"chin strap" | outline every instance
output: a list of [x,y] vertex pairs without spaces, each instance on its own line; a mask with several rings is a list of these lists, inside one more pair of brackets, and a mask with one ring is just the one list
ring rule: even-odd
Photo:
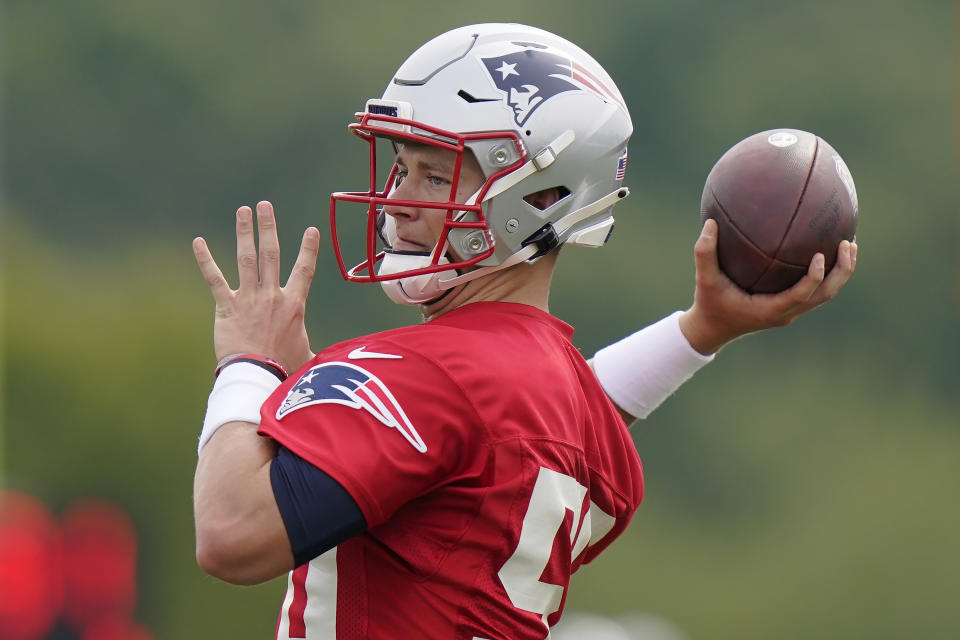
[[575,225],[598,213],[604,209],[612,206],[630,194],[629,188],[625,187],[621,187],[616,190],[606,195],[590,204],[583,207],[568,214],[553,224],[554,230],[558,236],[562,236]]

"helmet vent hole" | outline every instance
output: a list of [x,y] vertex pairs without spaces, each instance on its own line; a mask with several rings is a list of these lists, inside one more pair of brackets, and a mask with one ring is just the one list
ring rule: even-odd
[[551,187],[528,195],[523,198],[528,204],[541,211],[545,210],[571,194],[570,190],[563,186]]

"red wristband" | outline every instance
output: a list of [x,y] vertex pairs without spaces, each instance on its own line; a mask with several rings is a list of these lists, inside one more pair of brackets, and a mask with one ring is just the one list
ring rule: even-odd
[[216,378],[225,367],[231,364],[239,362],[248,362],[260,366],[273,374],[282,381],[288,377],[288,374],[284,367],[277,361],[265,355],[255,354],[238,353],[226,356],[217,363],[214,374]]

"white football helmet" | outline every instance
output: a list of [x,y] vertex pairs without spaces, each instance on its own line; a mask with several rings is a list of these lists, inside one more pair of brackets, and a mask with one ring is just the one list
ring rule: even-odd
[[[605,243],[613,227],[612,206],[630,193],[622,185],[632,124],[622,96],[611,78],[593,58],[571,42],[541,29],[515,24],[481,24],[454,29],[427,42],[406,60],[393,77],[381,98],[369,100],[350,130],[370,144],[370,180],[367,192],[338,192],[331,195],[331,227],[336,257],[345,279],[360,282],[380,282],[392,300],[416,305],[436,299],[453,286],[526,260],[533,261],[562,243],[598,247]],[[401,252],[390,247],[395,238],[390,218],[381,212],[394,185],[395,165],[382,189],[377,190],[377,138],[436,146],[456,152],[456,170],[448,202],[394,201],[405,206],[446,210],[446,223],[437,244],[430,253]],[[347,269],[337,231],[337,204],[345,202],[365,204],[366,221],[361,263]],[[453,202],[465,150],[472,151],[487,180],[465,203]],[[525,196],[556,187],[561,199],[542,210],[525,200]]]

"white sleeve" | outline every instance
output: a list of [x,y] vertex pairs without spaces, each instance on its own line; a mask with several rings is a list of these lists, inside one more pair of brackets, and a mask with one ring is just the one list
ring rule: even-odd
[[693,349],[679,328],[680,310],[621,340],[599,350],[593,358],[594,371],[603,389],[614,403],[628,413],[638,418],[645,418],[697,371],[713,359],[715,355],[705,356]]

